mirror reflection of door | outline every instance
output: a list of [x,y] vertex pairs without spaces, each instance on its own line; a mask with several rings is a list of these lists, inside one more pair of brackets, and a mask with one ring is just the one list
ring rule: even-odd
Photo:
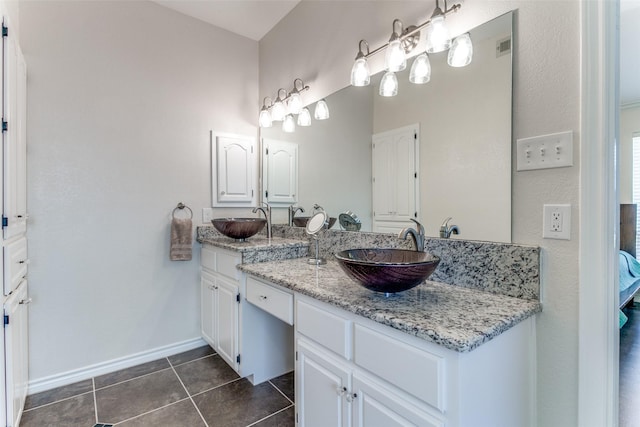
[[418,177],[418,168],[419,126],[416,124],[373,135],[372,140],[372,191],[373,213],[373,232],[397,233],[404,228],[412,225],[411,218],[419,219],[418,208],[419,204],[418,199],[419,190]]
[[298,143],[278,141],[265,139],[263,142],[264,149],[263,165],[264,171],[263,175],[264,183],[264,200],[271,204],[293,204],[297,202],[298,169]]

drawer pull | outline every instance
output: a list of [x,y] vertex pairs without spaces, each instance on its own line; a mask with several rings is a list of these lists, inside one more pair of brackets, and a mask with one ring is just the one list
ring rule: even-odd
[[30,264],[30,260],[28,259],[24,259],[26,260],[21,260],[17,262],[20,264]]
[[31,303],[32,302],[32,298],[29,298],[21,300],[20,299],[19,304],[27,305]]

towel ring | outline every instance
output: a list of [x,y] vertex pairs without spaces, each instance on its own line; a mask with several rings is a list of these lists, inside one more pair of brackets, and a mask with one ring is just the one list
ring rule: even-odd
[[177,206],[173,209],[172,213],[172,217],[175,218],[176,211],[181,210],[187,209],[189,212],[189,219],[191,219],[193,218],[193,214],[192,209],[180,202],[179,202]]

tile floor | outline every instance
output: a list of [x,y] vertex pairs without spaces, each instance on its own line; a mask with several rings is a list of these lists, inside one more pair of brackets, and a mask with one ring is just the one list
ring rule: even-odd
[[172,427],[247,427],[294,427],[294,405],[293,372],[255,386],[245,379],[241,379],[209,346],[200,348],[52,390],[28,396],[20,427],[92,427],[96,425],[131,427],[157,426]]

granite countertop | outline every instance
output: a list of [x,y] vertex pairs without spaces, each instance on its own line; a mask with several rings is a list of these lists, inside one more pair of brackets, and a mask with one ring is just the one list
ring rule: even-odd
[[296,248],[309,247],[309,241],[294,239],[281,238],[277,237],[268,238],[264,235],[255,235],[244,241],[240,241],[224,236],[211,237],[199,239],[199,243],[210,244],[214,246],[238,252],[246,252],[260,250]]
[[499,335],[523,320],[541,311],[540,301],[522,299],[436,282],[429,281],[405,292],[387,295],[367,290],[345,275],[337,261],[331,260],[324,266],[308,265],[306,259],[291,259],[255,264],[242,264],[237,267],[247,273],[324,302],[458,352],[468,352]]

